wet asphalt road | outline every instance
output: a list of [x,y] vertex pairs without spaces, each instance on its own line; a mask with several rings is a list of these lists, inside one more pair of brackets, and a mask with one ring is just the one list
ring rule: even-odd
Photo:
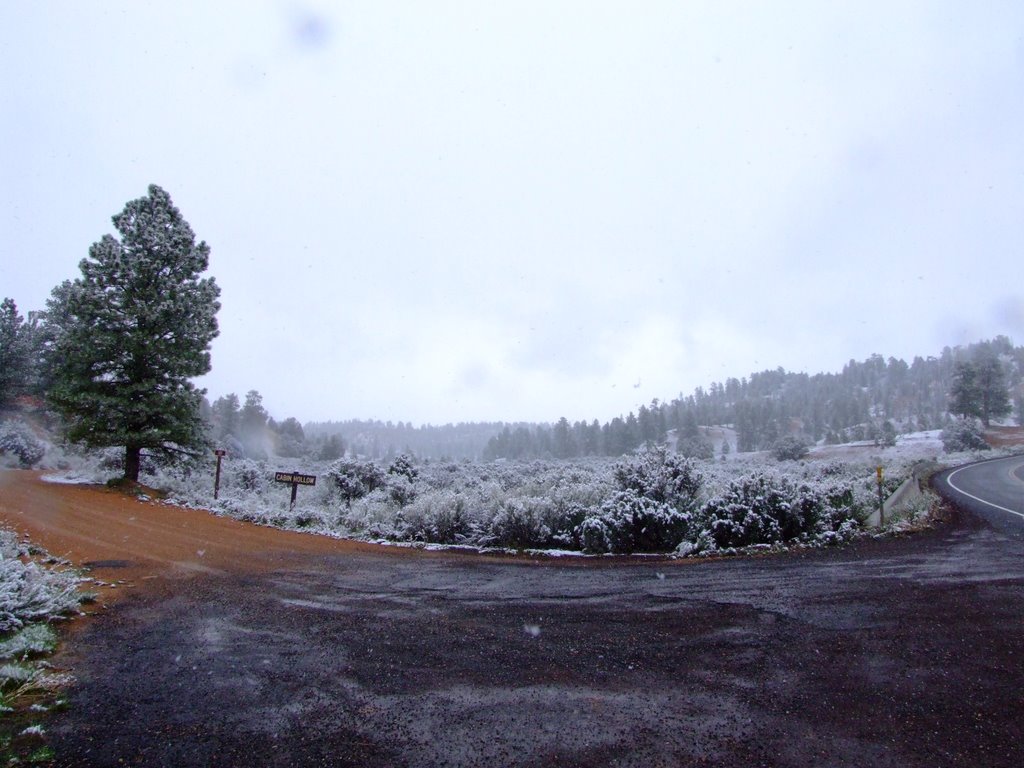
[[1014,456],[975,463],[946,471],[937,476],[934,481],[936,488],[946,497],[965,507],[1001,531],[1009,535],[1024,538],[1024,456]]
[[1024,763],[1024,542],[965,517],[924,534],[896,540],[867,540],[845,549],[749,559],[596,566],[389,556],[385,554],[305,555],[246,576],[209,574],[167,581],[140,597],[122,601],[78,631],[59,662],[72,666],[78,678],[68,711],[53,718],[47,730],[60,765],[669,766],[699,765],[1018,766]]

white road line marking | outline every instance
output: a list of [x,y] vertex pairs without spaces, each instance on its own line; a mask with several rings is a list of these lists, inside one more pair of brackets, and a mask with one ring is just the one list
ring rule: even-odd
[[[999,505],[978,497],[970,493],[955,485],[952,480],[955,475],[965,469],[969,469],[977,464],[972,464],[955,470],[948,475],[946,481],[948,485],[961,494],[993,508],[1015,515],[1024,519],[1024,515],[1020,512]],[[989,461],[1003,461],[1009,459],[995,459]]]

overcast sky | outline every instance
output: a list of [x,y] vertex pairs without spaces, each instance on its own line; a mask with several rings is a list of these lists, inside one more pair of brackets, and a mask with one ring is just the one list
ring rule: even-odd
[[211,397],[257,388],[277,419],[373,418],[436,423],[481,420],[609,419],[647,403],[755,370],[835,371],[874,352],[908,359],[1002,333],[1024,344],[1024,2],[557,2],[64,2],[0,3],[0,244],[0,295],[13,297],[22,312],[42,308],[53,285],[76,276],[91,243],[114,229],[109,218],[153,183],[163,186],[212,253],[210,271],[222,288],[221,332],[212,349],[213,371],[200,381]]

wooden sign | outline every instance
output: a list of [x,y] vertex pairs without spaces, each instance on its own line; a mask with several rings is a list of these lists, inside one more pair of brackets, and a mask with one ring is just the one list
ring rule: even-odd
[[285,483],[289,483],[297,485],[301,485],[314,486],[316,481],[316,476],[290,472],[275,472],[275,481]]

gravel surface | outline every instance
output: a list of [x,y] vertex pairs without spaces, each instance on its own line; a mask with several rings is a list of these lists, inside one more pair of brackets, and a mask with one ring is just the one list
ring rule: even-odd
[[[107,508],[103,529],[60,539],[79,562],[100,560],[92,574],[109,581],[130,573],[134,588],[110,589],[111,608],[77,625],[57,662],[77,676],[70,707],[47,724],[58,765],[659,766],[715,765],[830,766],[1018,766],[1024,763],[1024,669],[1024,543],[957,514],[933,531],[898,539],[864,540],[850,547],[769,557],[692,562],[533,562],[391,551],[244,526],[245,546],[227,546],[242,535],[231,521],[80,489],[41,484],[23,473],[2,473],[0,516],[41,538],[62,536],[58,513],[45,526],[17,509],[25,503]],[[144,561],[142,538],[180,535],[176,545],[152,543],[160,558]]]

